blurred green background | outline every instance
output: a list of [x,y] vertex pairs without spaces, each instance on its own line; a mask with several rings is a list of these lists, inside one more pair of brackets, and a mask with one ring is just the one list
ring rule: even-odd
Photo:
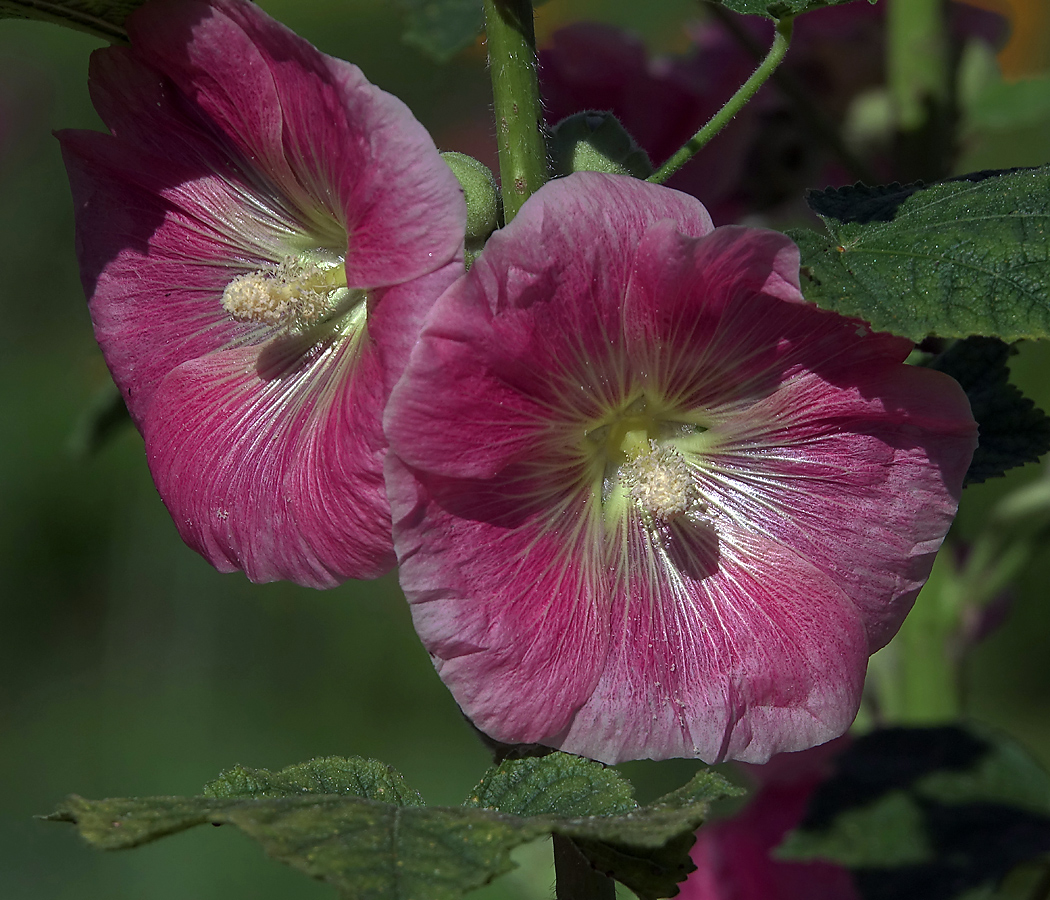
[[[100,128],[86,96],[87,57],[99,41],[38,22],[0,21],[0,356],[0,874],[0,896],[22,900],[329,897],[333,892],[266,858],[231,829],[203,829],[130,853],[108,855],[88,850],[70,828],[33,821],[71,791],[90,797],[192,793],[233,763],[276,768],[322,754],[377,757],[398,768],[431,804],[461,802],[489,760],[438,679],[414,634],[395,580],[348,585],[324,594],[285,585],[250,586],[241,575],[219,575],[181,543],[151,484],[138,435],[127,428],[95,455],[78,459],[70,450],[72,435],[109,378],[93,339],[74,260],[71,204],[53,128]],[[327,52],[357,62],[372,81],[404,98],[445,149],[492,150],[492,131],[478,126],[490,100],[481,51],[469,51],[445,67],[433,66],[399,40],[401,24],[393,4],[382,0],[266,0],[260,5]],[[1050,554],[1041,553],[1020,579],[1012,618],[976,653],[969,671],[969,713],[1010,731],[1050,765],[1050,603]],[[681,48],[681,25],[698,11],[692,0],[637,3],[553,0],[541,9],[540,32],[585,15],[640,29],[655,49]],[[962,169],[1050,162],[1050,119],[1035,113],[1022,122],[970,134]],[[484,892],[490,898],[542,897],[552,881],[541,852],[526,849],[522,856],[533,865]],[[963,535],[979,528],[987,505],[1012,486],[1041,474],[1031,466],[968,492],[958,527]],[[1016,360],[1017,381],[1044,407],[1050,407],[1050,351],[1030,344]],[[673,762],[625,766],[644,799],[682,783],[696,764]],[[1043,69],[1048,42],[1031,31],[1046,24],[1045,5],[1028,4],[1025,39],[1031,47],[1011,63],[1016,74]]]

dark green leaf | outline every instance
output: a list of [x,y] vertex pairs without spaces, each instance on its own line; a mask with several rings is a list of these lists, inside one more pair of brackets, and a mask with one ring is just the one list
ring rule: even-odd
[[507,761],[486,773],[464,805],[524,816],[553,815],[567,817],[623,814],[636,808],[632,786],[618,772],[595,761],[563,753],[553,753],[548,755]]
[[1008,357],[1016,352],[1010,345],[994,338],[973,337],[956,343],[931,361],[929,366],[944,372],[958,380],[966,392],[979,427],[979,444],[966,476],[966,484],[983,482],[989,478],[1000,476],[1010,468],[1035,461],[1050,449],[1050,419],[1013,385],[1009,383]]
[[[806,12],[820,9],[829,6],[840,5],[851,0],[712,0],[723,6],[738,13],[761,15],[773,18],[781,18],[787,15],[796,15]],[[873,5],[877,0],[868,0]]]
[[126,18],[134,10],[143,4],[146,0],[0,0],[0,18],[20,18],[46,21],[89,33],[113,42],[127,42],[127,36],[123,26]]
[[445,62],[459,51],[471,45],[477,37],[483,26],[483,0],[397,0],[405,12],[406,26],[403,40],[415,46],[437,62]]
[[857,740],[837,759],[835,775],[817,788],[803,821],[776,853],[778,857],[799,860],[825,859],[848,867],[864,900],[951,900],[995,889],[1011,870],[1050,851],[1050,778],[1011,740],[957,727],[879,730]]
[[1050,250],[1046,224],[1050,213],[1050,167],[976,173],[933,185],[840,188],[811,194],[808,201],[825,222],[830,237],[809,230],[790,233],[802,251],[802,292],[817,305],[869,321],[873,327],[919,341],[931,334],[956,338],[980,334],[1010,339],[1050,337]]
[[727,794],[727,786],[721,779],[704,772],[678,792],[641,811],[633,799],[633,787],[615,771],[593,761],[561,753],[541,757],[508,761],[488,772],[470,796],[467,804],[520,815],[595,816],[614,816],[638,811],[650,824],[658,817],[680,817],[680,832],[658,846],[639,845],[639,837],[645,834],[634,825],[623,831],[622,820],[597,819],[606,829],[612,821],[619,821],[621,830],[613,833],[604,830],[602,839],[592,839],[577,831],[574,841],[595,868],[627,885],[643,900],[669,896],[694,867],[688,856],[695,839],[695,829],[702,819],[706,800]]
[[375,760],[356,758],[327,757],[288,767],[276,773],[263,769],[253,769],[237,766],[222,773],[219,778],[205,786],[202,795],[207,798],[226,799],[267,799],[305,794],[348,795],[365,799],[389,802],[399,806],[424,806],[422,797],[405,783],[401,775],[385,764]]
[[691,781],[681,788],[636,811],[613,817],[596,817],[579,821],[571,831],[557,830],[571,837],[596,868],[624,884],[636,893],[641,900],[653,900],[673,894],[677,883],[683,880],[695,867],[689,857],[696,830],[705,818],[709,801],[744,793],[708,770],[701,770]]
[[259,842],[268,854],[336,887],[349,897],[400,900],[443,900],[457,898],[512,868],[510,849],[543,835],[542,820],[520,819],[476,809],[406,807],[343,796],[305,795],[263,800],[191,798],[156,798],[91,801],[71,796],[51,818],[76,823],[83,837],[102,849],[124,849],[205,823],[234,825]]
[[[510,853],[516,846],[552,834],[567,836],[594,854],[591,858],[610,867],[645,900],[673,892],[675,879],[686,872],[693,831],[704,819],[709,801],[734,791],[718,776],[703,771],[688,786],[646,807],[630,807],[623,814],[567,817],[552,815],[517,816],[476,807],[434,808],[395,805],[346,795],[358,779],[374,784],[390,776],[369,768],[370,776],[362,775],[355,762],[327,760],[288,769],[276,774],[237,769],[210,785],[214,797],[125,799],[93,801],[71,796],[49,819],[75,823],[86,840],[103,849],[129,848],[204,823],[234,825],[258,841],[270,855],[339,888],[347,897],[400,900],[452,900],[513,868]],[[542,807],[542,799],[529,796],[528,785],[546,778],[559,798],[547,806],[567,809],[595,804],[587,791],[609,788],[618,799],[611,805],[621,807],[626,803],[622,785],[594,763],[564,760],[541,773],[539,768],[500,767],[500,775],[479,785],[479,796]],[[302,787],[324,782],[339,787],[339,794],[301,794]],[[270,796],[283,790],[296,792],[287,796]]]

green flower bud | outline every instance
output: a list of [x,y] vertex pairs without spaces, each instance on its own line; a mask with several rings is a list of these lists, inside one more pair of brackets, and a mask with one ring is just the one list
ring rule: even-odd
[[456,152],[443,152],[442,156],[462,186],[467,206],[467,222],[465,236],[465,262],[468,269],[483,247],[488,238],[502,223],[503,215],[502,202],[498,185],[491,171],[484,165],[472,157]]
[[631,176],[641,179],[647,178],[654,170],[646,154],[610,112],[584,111],[565,118],[552,129],[549,146],[555,175],[561,176],[580,171],[596,171]]

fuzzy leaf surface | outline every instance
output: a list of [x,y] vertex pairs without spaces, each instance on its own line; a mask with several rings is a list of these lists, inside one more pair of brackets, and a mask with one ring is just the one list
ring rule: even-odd
[[416,47],[436,62],[444,62],[473,43],[482,29],[484,20],[482,0],[397,0],[404,13],[406,28],[403,37],[406,42]]
[[637,809],[632,787],[617,771],[592,760],[563,753],[552,753],[541,757],[531,757],[506,761],[488,771],[471,793],[464,806],[483,808],[521,816],[542,815],[573,816],[617,815]]
[[997,172],[979,172],[935,184],[894,185],[872,188],[861,185],[810,193],[807,200],[826,225],[828,235],[800,229],[789,233],[802,250],[802,292],[819,306],[868,321],[874,328],[920,341],[932,333],[945,338],[992,335],[1007,340],[1050,337],[1050,299],[1044,286],[1050,281],[1050,235],[1046,232],[1050,210],[1050,166]]
[[125,20],[131,12],[143,4],[146,0],[0,0],[0,18],[19,18],[45,21],[82,31],[105,39],[111,42],[127,42],[127,34],[123,26]]
[[[738,13],[766,16],[772,18],[781,18],[787,15],[796,15],[806,12],[820,9],[828,6],[841,5],[852,0],[714,0],[723,6]],[[866,0],[873,5],[876,0]]]
[[958,342],[930,361],[930,367],[944,372],[959,381],[966,392],[979,427],[979,443],[966,476],[966,484],[978,483],[1002,475],[1011,468],[1037,460],[1050,449],[1050,418],[1009,381],[1008,358],[1016,352],[1011,346],[995,338],[972,337]]
[[[509,854],[518,845],[552,834],[568,836],[585,849],[595,844],[603,861],[614,853],[633,862],[633,867],[621,862],[624,882],[646,900],[673,892],[672,876],[688,872],[688,852],[695,829],[705,818],[709,801],[734,791],[722,778],[704,770],[685,787],[645,807],[632,806],[615,815],[513,815],[475,806],[426,808],[351,796],[354,784],[368,779],[348,761],[321,760],[273,773],[236,768],[208,786],[215,796],[135,798],[94,801],[72,796],[48,819],[75,823],[83,837],[100,849],[126,849],[205,823],[234,825],[259,842],[268,854],[336,887],[344,896],[364,900],[442,900],[458,898],[514,867]],[[588,802],[587,780],[596,791],[613,790],[613,807],[623,807],[627,801],[618,775],[606,776],[597,763],[557,761],[541,766],[503,768],[503,774],[483,781],[486,798],[542,806],[533,789],[545,778],[558,798],[547,805],[561,809],[585,809],[609,803],[594,793]],[[335,794],[301,793],[303,788],[323,782],[341,789]],[[388,775],[372,769],[375,783],[394,793]]]
[[1003,737],[953,726],[933,728],[899,728],[876,731],[857,740],[837,760],[835,774],[815,791],[804,820],[775,853],[779,858],[799,860],[825,859],[850,868],[858,891],[865,900],[888,897],[910,900],[947,900],[990,894],[1015,867],[1036,859],[1050,850],[1050,778],[1015,743]]
[[203,796],[218,799],[268,799],[305,794],[344,795],[392,803],[398,806],[423,806],[424,802],[418,792],[408,786],[400,774],[385,764],[375,760],[358,758],[326,757],[287,767],[275,773],[265,769],[253,769],[237,766],[220,774],[219,778],[204,786]]

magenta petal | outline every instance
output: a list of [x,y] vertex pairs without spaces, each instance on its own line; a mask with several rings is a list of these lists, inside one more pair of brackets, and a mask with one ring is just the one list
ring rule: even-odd
[[[654,199],[650,187],[641,182],[593,173],[579,173],[550,182],[507,227],[494,234],[468,274],[438,301],[412,360],[413,390],[393,393],[384,418],[387,434],[403,461],[441,471],[446,467],[458,474],[491,474],[527,451],[536,428],[561,415],[568,421],[601,414],[603,405],[614,400],[620,389],[620,361],[609,349],[609,336],[622,331],[621,310],[603,299],[623,292],[635,243],[657,221],[666,220],[689,234],[704,235],[713,228],[704,208],[691,197],[667,190]],[[461,381],[480,384],[475,392],[448,388]],[[581,240],[591,241],[588,254],[575,253]]]
[[830,773],[832,756],[842,750],[842,740],[806,752],[785,754],[774,758],[767,766],[754,768],[750,772],[762,780],[757,792],[744,809],[731,818],[705,824],[698,832],[691,856],[697,868],[680,887],[679,900],[860,900],[848,868],[820,860],[801,862],[776,859],[775,851],[789,833],[802,821],[813,793]]
[[[639,249],[638,264],[627,301],[627,334],[636,366],[691,407],[705,409],[711,426],[710,463],[700,476],[703,491],[720,510],[801,552],[834,578],[863,610],[873,652],[893,635],[928,575],[939,544],[953,517],[976,438],[967,398],[957,383],[935,371],[900,365],[912,346],[908,341],[870,332],[864,323],[809,308],[790,284],[797,269],[796,252],[784,236],[729,226],[701,240],[683,238],[662,225],[647,234]],[[707,299],[701,315],[689,314],[689,298],[701,294]],[[752,279],[745,295],[726,293],[725,286],[745,286]],[[728,265],[731,259],[748,267],[750,277]]]
[[428,134],[401,101],[370,84],[356,66],[324,55],[250,3],[239,0],[164,0],[144,6],[127,23],[133,44],[231,139],[239,153],[265,174],[297,206],[308,210],[320,200],[350,234],[346,273],[351,287],[374,287],[400,282],[432,270],[434,258],[449,259],[461,242],[466,219],[458,182],[438,155]]
[[[728,759],[762,762],[774,753],[806,748],[840,735],[852,722],[859,704],[868,653],[867,642],[856,609],[836,583],[785,545],[728,528],[673,529],[655,540],[636,525],[635,547],[652,546],[652,551],[640,553],[626,583],[614,588],[614,597],[582,597],[599,608],[611,608],[606,628],[612,628],[611,649],[599,684],[558,739],[558,748],[612,763],[639,758],[698,757],[713,763]],[[648,555],[658,560],[664,553],[677,558],[676,570],[655,571],[640,564]],[[572,644],[585,636],[568,633],[563,637]]]
[[[603,667],[608,639],[607,610],[589,601],[588,583],[593,574],[575,562],[590,533],[583,523],[567,535],[555,528],[545,528],[544,511],[520,517],[507,514],[515,508],[512,478],[489,486],[433,478],[423,484],[393,455],[387,460],[387,484],[397,532],[401,584],[411,602],[414,625],[434,659],[439,674],[473,722],[492,737],[510,742],[545,741],[562,729],[593,690]],[[569,497],[559,501],[567,518],[578,518],[581,512]],[[580,602],[565,602],[565,596],[580,597]]]
[[376,577],[394,566],[388,538],[389,520],[381,473],[385,445],[375,426],[384,397],[377,356],[336,341],[312,347],[278,338],[266,345],[215,353],[177,368],[163,382],[142,424],[152,474],[184,540],[222,571],[243,570],[253,581],[291,580],[311,587],[331,587],[350,577]]

